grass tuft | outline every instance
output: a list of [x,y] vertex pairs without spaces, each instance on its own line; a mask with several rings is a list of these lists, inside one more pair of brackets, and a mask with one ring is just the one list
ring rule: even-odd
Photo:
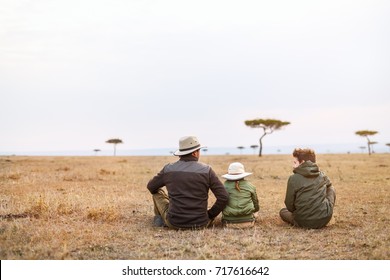
[[87,219],[89,219],[95,221],[108,222],[112,222],[120,220],[121,216],[113,207],[109,207],[107,208],[89,209],[87,212]]

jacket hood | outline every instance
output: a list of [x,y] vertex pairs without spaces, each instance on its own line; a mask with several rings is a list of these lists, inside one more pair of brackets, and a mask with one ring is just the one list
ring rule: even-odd
[[319,168],[317,164],[310,161],[306,161],[293,170],[293,172],[301,175],[305,177],[315,177],[319,176],[320,173]]

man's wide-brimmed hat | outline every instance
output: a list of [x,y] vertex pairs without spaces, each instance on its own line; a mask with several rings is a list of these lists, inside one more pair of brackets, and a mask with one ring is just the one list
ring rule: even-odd
[[234,181],[242,179],[252,174],[253,173],[245,172],[245,170],[243,164],[239,162],[234,162],[229,165],[227,174],[222,175],[222,177],[228,180]]
[[195,151],[206,147],[201,146],[196,136],[186,136],[179,139],[179,149],[175,152],[174,153],[175,156],[180,156],[190,154]]

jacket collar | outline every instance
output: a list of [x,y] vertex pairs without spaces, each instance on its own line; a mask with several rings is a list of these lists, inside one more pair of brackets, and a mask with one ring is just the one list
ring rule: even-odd
[[194,156],[191,155],[193,154],[187,154],[189,155],[180,156],[180,161],[187,161],[185,162],[190,161],[198,161],[198,158]]

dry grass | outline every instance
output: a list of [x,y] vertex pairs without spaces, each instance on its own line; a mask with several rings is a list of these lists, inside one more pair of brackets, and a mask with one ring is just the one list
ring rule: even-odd
[[[261,206],[259,220],[254,229],[246,230],[223,229],[218,218],[214,228],[200,231],[177,231],[152,227],[152,200],[146,188],[147,181],[167,163],[178,159],[174,157],[0,157],[0,259],[353,259],[390,259],[390,225],[389,220],[390,182],[390,154],[357,155],[318,155],[318,163],[331,179],[337,191],[337,198],[334,218],[326,228],[319,230],[308,230],[291,227],[279,220],[278,213],[283,204],[287,179],[291,172],[291,157],[286,155],[265,156],[261,158],[254,156],[202,156],[201,161],[212,165],[217,174],[222,175],[231,161],[242,161],[248,171],[255,172],[250,178],[257,188]],[[211,194],[210,203],[215,199]]]

